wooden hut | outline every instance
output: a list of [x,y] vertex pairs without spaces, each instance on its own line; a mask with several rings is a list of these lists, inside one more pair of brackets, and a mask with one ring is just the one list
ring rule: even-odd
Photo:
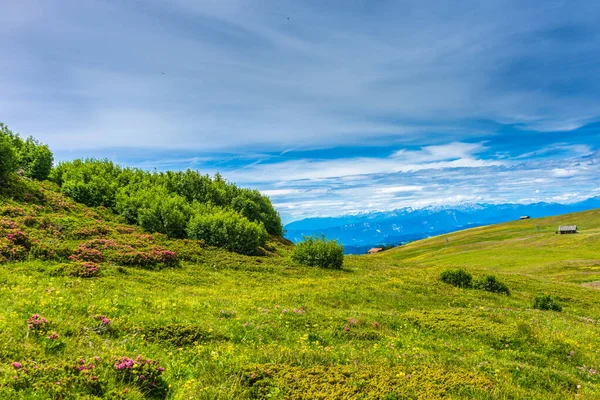
[[373,248],[369,249],[367,253],[370,254],[377,253],[383,250],[383,248],[379,247],[375,248]]
[[558,229],[558,233],[561,234],[573,234],[577,233],[577,226],[575,225],[568,225],[566,226],[559,226]]

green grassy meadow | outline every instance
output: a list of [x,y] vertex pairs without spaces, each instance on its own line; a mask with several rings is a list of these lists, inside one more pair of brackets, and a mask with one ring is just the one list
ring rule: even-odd
[[[177,267],[143,268],[120,264],[116,255],[102,259],[100,277],[84,278],[59,272],[63,261],[50,257],[0,263],[0,399],[88,398],[245,399],[595,399],[600,398],[600,354],[600,293],[593,282],[600,281],[600,209],[570,215],[521,221],[472,229],[419,241],[375,255],[345,257],[343,270],[328,270],[294,264],[290,258],[291,246],[281,241],[271,241],[267,256],[253,257],[164,238],[143,246],[173,248],[185,255]],[[4,198],[5,210],[22,207],[22,213],[4,214],[4,221],[70,217],[107,226],[102,238],[124,244],[129,240],[119,220],[102,210],[89,209],[53,195],[54,202],[65,202],[61,207],[37,208]],[[477,277],[491,273],[510,287],[511,296],[449,286],[438,279],[443,269],[463,267]],[[32,223],[24,231],[39,241],[67,249],[79,246],[82,240],[61,231],[53,240]],[[537,293],[556,296],[564,307],[562,312],[532,310],[532,302]],[[115,366],[124,358],[137,360],[141,377],[127,375]],[[578,224],[581,232],[575,235],[555,235],[559,224]],[[28,320],[35,313],[49,321],[38,330],[28,328]],[[154,386],[146,384],[146,376],[156,379]],[[111,321],[103,325],[100,315]]]

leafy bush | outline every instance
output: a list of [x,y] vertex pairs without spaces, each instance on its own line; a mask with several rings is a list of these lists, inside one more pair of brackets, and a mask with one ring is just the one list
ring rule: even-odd
[[13,133],[5,124],[0,123],[0,179],[5,181],[9,174],[17,170],[21,170],[24,176],[39,180],[44,180],[48,178],[53,164],[53,155],[47,146],[40,143],[31,137],[24,141],[20,138],[18,134]]
[[72,255],[67,258],[72,261],[91,262],[95,262],[97,263],[103,261],[103,253],[99,250],[92,248],[88,248],[85,244],[81,244],[73,253]]
[[84,278],[100,277],[100,266],[93,262],[76,262],[68,267],[67,271],[70,276],[74,276]]
[[[15,183],[24,184],[22,197],[31,198],[31,201],[23,202],[0,196],[0,263],[38,259],[58,261],[57,269],[48,271],[52,275],[93,276],[104,268],[106,263],[115,264],[119,267],[128,266],[156,269],[168,267],[177,267],[181,261],[203,261],[203,241],[186,239],[172,240],[162,234],[144,234],[140,228],[125,225],[112,213],[102,210],[95,210],[79,205],[56,192],[57,186],[49,182],[39,182],[14,176],[11,180],[11,185]],[[55,211],[56,197],[63,203],[59,212]]]
[[24,175],[30,178],[40,180],[45,180],[48,178],[52,168],[54,157],[47,145],[43,145],[34,139],[29,137],[23,144],[20,153],[20,164],[24,171]]
[[[81,359],[74,361],[64,361],[54,364],[49,364],[23,361],[13,363],[13,376],[9,384],[18,395],[17,398],[29,398],[32,390],[38,393],[42,393],[49,398],[72,398],[72,393],[81,393],[97,397],[103,395],[101,378],[102,374],[97,371],[100,367],[95,359],[86,360]],[[57,340],[51,338],[50,342]]]
[[472,275],[464,269],[451,269],[443,271],[440,275],[441,281],[452,285],[457,287],[464,288],[468,288],[472,286]]
[[269,199],[255,190],[247,189],[238,189],[237,194],[231,201],[231,207],[245,217],[254,222],[262,222],[269,234],[276,236],[283,236],[283,229],[279,215],[272,205]]
[[553,297],[549,295],[537,295],[534,300],[533,304],[533,308],[541,310],[550,310],[559,312],[562,311],[562,305],[558,301],[558,300]]
[[[212,178],[190,170],[183,172],[149,172],[131,168],[123,168],[107,160],[88,159],[61,163],[52,171],[50,179],[61,186],[61,191],[78,202],[91,206],[104,206],[120,213],[131,223],[140,224],[140,202],[147,204],[144,199],[156,197],[148,193],[160,193],[161,197],[176,199],[178,204],[185,204],[189,207],[196,203],[234,211],[254,222],[262,223],[269,234],[279,236],[283,234],[281,219],[268,198],[255,190],[240,188],[233,184],[227,182],[218,174]],[[150,212],[149,216],[142,212],[145,224],[152,226],[156,224],[155,212]],[[185,217],[186,224],[191,216],[183,213],[173,217],[179,221]]]
[[167,392],[167,386],[162,378],[162,374],[165,369],[161,366],[159,362],[151,359],[145,359],[138,355],[136,358],[122,357],[114,359],[114,369],[119,379],[130,384],[137,386],[145,392],[149,394],[155,394],[159,397],[164,397],[157,394]]
[[508,286],[502,282],[496,279],[496,277],[491,275],[487,275],[483,277],[475,280],[473,284],[474,288],[491,292],[498,293],[503,293],[507,295],[511,295]]
[[310,266],[317,266],[325,268],[341,269],[343,264],[343,246],[335,240],[327,240],[324,235],[320,237],[316,236],[310,237],[305,236],[301,242],[297,243],[292,253],[292,259],[296,262]]
[[179,265],[179,261],[177,253],[168,250],[158,249],[153,249],[146,251],[142,251],[124,248],[119,251],[114,253],[111,258],[120,265],[129,266],[135,266],[147,268],[158,267],[175,267]]
[[191,219],[187,230],[189,238],[194,239],[203,240],[206,244],[219,247],[223,247],[229,250],[244,254],[255,254],[260,246],[264,245],[269,236],[262,223],[252,222],[246,218],[235,212],[220,209],[216,209],[211,213],[204,214],[198,211]]
[[89,159],[87,160],[77,160],[70,162],[59,163],[52,171],[49,178],[60,186],[62,192],[76,201],[91,207],[102,206],[109,208],[115,207],[115,201],[118,189],[123,182],[120,178],[122,173],[122,168],[107,160],[99,160]]
[[10,140],[0,132],[0,181],[4,182],[8,178],[9,174],[15,171],[17,164],[17,156],[15,151]]
[[[24,361],[12,363],[12,378],[7,382],[17,394],[16,398],[31,398],[32,393],[42,393],[49,398],[108,398],[125,398],[121,396],[111,396],[104,392],[104,387],[111,381],[125,382],[129,386],[134,386],[147,397],[165,398],[168,390],[168,385],[162,377],[165,368],[161,366],[159,362],[139,356],[135,358],[123,357],[114,357],[107,361],[97,356],[89,359],[82,358],[71,361],[64,361],[54,364],[50,364]],[[57,341],[58,335],[54,333],[48,337],[49,342]]]
[[71,232],[71,236],[79,239],[97,237],[102,237],[108,234],[110,230],[107,226],[103,225],[89,225],[75,229]]
[[167,190],[160,187],[136,191],[129,195],[122,193],[118,196],[116,203],[117,210],[131,223],[136,223],[149,232],[155,232],[164,233],[171,237],[182,238],[186,237],[186,227],[190,218],[191,212],[191,208],[184,198],[178,195],[169,193]]

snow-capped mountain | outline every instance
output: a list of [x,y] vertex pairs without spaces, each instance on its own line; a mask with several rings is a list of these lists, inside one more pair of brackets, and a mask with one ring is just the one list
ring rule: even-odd
[[371,212],[334,217],[310,218],[290,223],[285,226],[287,238],[293,241],[301,240],[304,235],[324,234],[329,238],[334,238],[344,244],[347,253],[362,253],[371,246],[382,244],[397,244],[466,228],[503,222],[518,219],[524,215],[534,218],[600,208],[600,197],[594,197],[578,203],[564,204],[554,203],[508,204],[467,203],[456,206],[431,206],[418,209],[404,208],[383,212]]

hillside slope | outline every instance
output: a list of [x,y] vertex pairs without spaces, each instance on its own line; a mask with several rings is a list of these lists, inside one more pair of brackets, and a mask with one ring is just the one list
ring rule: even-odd
[[[144,233],[125,225],[107,211],[74,204],[45,186],[47,204],[34,206],[26,195],[1,198],[3,243],[15,246],[13,230],[23,229],[25,235],[48,250],[60,247],[66,255],[88,241],[115,240],[118,247],[102,251],[99,277],[82,277],[64,270],[65,259],[30,251],[16,262],[0,262],[0,398],[15,399],[75,398],[178,399],[286,398],[297,399],[510,399],[591,399],[600,398],[599,349],[600,292],[578,283],[596,280],[600,211],[479,228],[448,235],[448,249],[443,235],[376,255],[347,257],[341,272],[292,264],[288,246],[273,242],[271,256],[249,257],[152,235],[152,242],[138,243]],[[450,266],[462,266],[477,276],[493,273],[510,287],[511,296],[449,286],[439,280],[439,273]],[[177,263],[145,268],[119,255],[130,246],[151,252],[157,246],[176,253]],[[544,292],[558,297],[564,308],[562,312],[532,310],[533,297]],[[570,236],[554,235],[555,225],[566,222],[581,224],[581,234]],[[74,228],[62,229],[51,239],[45,227],[70,218]]]
[[[475,228],[421,240],[381,254],[380,257],[402,260],[404,262],[418,262],[424,265],[453,266],[461,266],[473,268],[484,268],[488,270],[552,277],[558,280],[580,283],[600,280],[600,208],[576,213],[544,218],[515,221],[508,223]],[[556,233],[559,225],[578,225],[578,234],[560,235]]]

